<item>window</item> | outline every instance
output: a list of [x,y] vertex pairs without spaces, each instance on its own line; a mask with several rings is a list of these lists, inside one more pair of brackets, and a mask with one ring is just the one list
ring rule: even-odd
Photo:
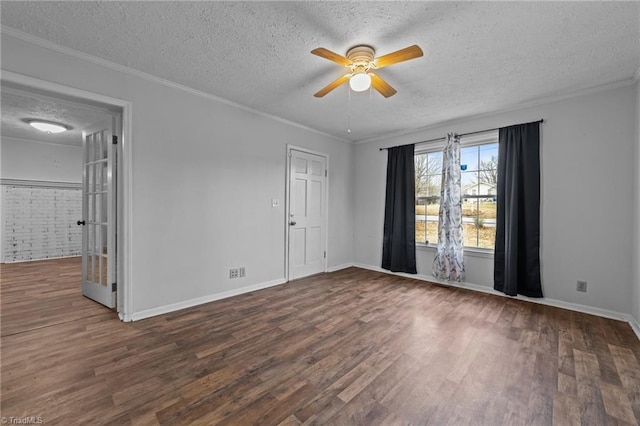
[[416,242],[428,243],[437,243],[438,237],[438,220],[440,201],[441,173],[442,167],[442,152],[433,152],[419,153],[415,155],[415,172],[416,176],[415,180],[416,196]]
[[[493,249],[495,243],[497,174],[498,154],[497,131],[461,138],[461,183],[463,200],[462,205],[464,240],[465,247],[485,249]],[[415,163],[416,211],[416,243],[438,244],[438,216],[439,212],[442,159],[442,144],[436,146],[416,147]]]
[[498,143],[485,144],[461,148],[461,161],[462,177],[461,182],[463,198],[463,209],[462,207],[464,235],[464,246],[493,249],[495,244],[496,218],[496,197],[497,173]]

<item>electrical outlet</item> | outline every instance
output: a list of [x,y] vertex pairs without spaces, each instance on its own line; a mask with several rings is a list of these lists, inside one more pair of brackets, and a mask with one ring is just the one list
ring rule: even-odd
[[231,279],[238,278],[239,276],[239,271],[236,267],[235,269],[230,269],[229,272],[229,278]]
[[587,282],[585,281],[579,281],[581,280],[577,281],[577,291],[582,292],[586,292],[587,290]]
[[245,267],[241,267],[237,270],[239,270],[239,277],[242,278],[246,276],[246,271]]

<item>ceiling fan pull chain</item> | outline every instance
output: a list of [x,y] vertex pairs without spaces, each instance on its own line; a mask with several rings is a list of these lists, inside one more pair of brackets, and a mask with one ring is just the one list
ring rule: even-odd
[[351,101],[351,90],[348,86],[347,90],[348,92],[348,102],[347,121],[347,133],[351,133],[350,123],[351,113],[350,107]]

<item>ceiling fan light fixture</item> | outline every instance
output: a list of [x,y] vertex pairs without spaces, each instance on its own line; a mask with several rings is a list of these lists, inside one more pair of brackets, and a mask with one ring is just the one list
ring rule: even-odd
[[60,133],[69,130],[69,127],[61,124],[46,121],[38,120],[28,120],[28,124],[37,129],[43,132],[51,134]]
[[371,77],[366,73],[357,73],[350,78],[349,83],[351,89],[356,92],[361,92],[366,90],[370,88],[371,84]]

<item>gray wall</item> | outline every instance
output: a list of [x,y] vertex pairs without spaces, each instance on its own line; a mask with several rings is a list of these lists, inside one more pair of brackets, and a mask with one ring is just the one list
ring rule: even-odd
[[[636,92],[633,86],[626,84],[580,96],[515,111],[493,114],[411,134],[357,145],[355,151],[355,230],[354,257],[356,264],[379,267],[381,261],[386,154],[378,148],[441,137],[450,131],[461,133],[544,119],[541,129],[542,202],[541,207],[541,255],[543,290],[546,298],[621,313],[631,313],[631,289],[633,265],[631,261],[634,193],[634,146],[636,142]],[[493,258],[466,255],[467,283],[489,288],[493,286]],[[428,249],[418,249],[418,274],[430,276],[434,252]],[[588,293],[576,293],[576,280],[587,280]]]
[[0,174],[3,179],[14,179],[59,182],[82,183],[82,147],[60,145],[3,137],[0,145],[1,151],[1,161]]
[[[2,68],[9,71],[133,102],[133,180],[132,257],[133,313],[232,291],[238,288],[277,281],[284,278],[285,232],[285,189],[286,147],[288,143],[326,153],[330,156],[328,262],[330,267],[351,263],[353,247],[352,145],[201,96],[35,45],[3,34],[2,41]],[[229,280],[228,269],[240,266],[246,266],[247,278]],[[280,207],[271,208],[271,198],[281,199]]]

